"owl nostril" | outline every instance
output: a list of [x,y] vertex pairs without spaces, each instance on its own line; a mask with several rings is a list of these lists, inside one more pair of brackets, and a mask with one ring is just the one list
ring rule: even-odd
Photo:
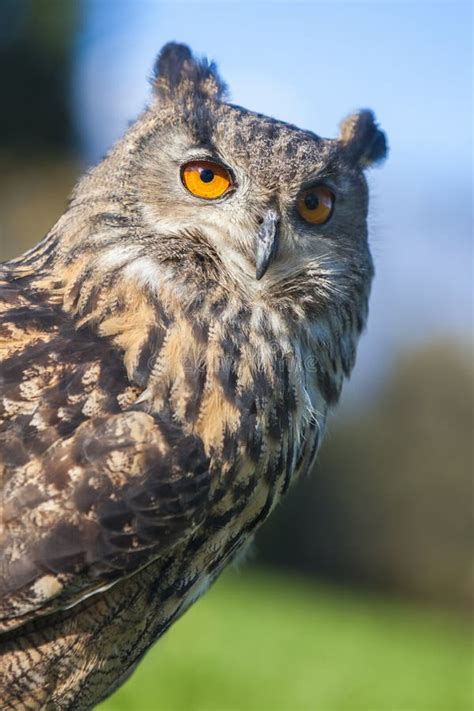
[[259,217],[258,219],[257,217],[257,222],[260,226],[264,221],[264,218],[263,217]]

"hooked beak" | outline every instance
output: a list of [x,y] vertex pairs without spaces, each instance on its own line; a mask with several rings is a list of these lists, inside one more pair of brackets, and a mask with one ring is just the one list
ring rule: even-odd
[[268,209],[256,237],[256,279],[259,280],[264,276],[271,262],[276,255],[278,250],[279,234],[279,218],[277,212],[272,209]]

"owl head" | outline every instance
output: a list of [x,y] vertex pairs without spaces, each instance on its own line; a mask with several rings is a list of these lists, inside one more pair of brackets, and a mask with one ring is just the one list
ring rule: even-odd
[[226,97],[226,88],[213,63],[196,59],[185,45],[166,44],[157,59],[152,77],[153,95],[150,105],[99,166],[81,181],[73,196],[69,211],[67,236],[62,238],[61,253],[72,262],[77,255],[87,256],[89,272],[96,266],[106,280],[110,271],[148,286],[167,281],[184,295],[191,279],[198,287],[213,281],[245,298],[257,299],[304,316],[311,311],[351,308],[356,302],[362,314],[373,273],[367,241],[368,192],[363,170],[383,160],[387,150],[385,137],[368,109],[354,114],[343,120],[338,138],[328,139],[230,103]]

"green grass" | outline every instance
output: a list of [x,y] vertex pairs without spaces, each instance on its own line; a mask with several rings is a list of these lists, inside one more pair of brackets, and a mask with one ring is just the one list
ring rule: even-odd
[[383,600],[269,574],[232,572],[223,577],[170,631],[146,656],[130,680],[112,697],[98,708],[103,711],[297,711],[469,711],[473,708],[471,689],[471,633],[469,625],[455,616],[405,603]]

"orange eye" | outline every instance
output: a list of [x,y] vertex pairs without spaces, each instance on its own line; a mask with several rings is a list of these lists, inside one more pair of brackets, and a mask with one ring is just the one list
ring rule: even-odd
[[297,204],[297,208],[300,215],[304,220],[312,224],[322,225],[327,222],[332,214],[335,198],[332,192],[327,188],[323,186],[315,186],[304,191],[298,199]]
[[229,173],[224,167],[217,163],[203,160],[189,162],[183,166],[181,173],[182,182],[189,192],[198,197],[209,199],[215,199],[224,195],[232,185],[232,179]]

